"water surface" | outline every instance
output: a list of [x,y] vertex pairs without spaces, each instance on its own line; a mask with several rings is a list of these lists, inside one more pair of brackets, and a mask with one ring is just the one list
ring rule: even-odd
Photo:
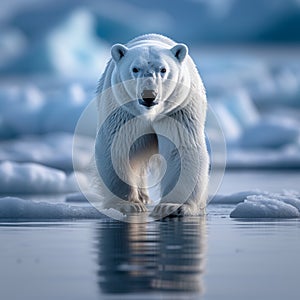
[[[45,222],[0,223],[0,283],[1,299],[121,299],[269,299],[296,299],[299,292],[299,283],[300,223],[298,219],[292,220],[256,220],[246,221],[230,219],[229,214],[234,206],[228,205],[210,205],[206,217],[176,218],[144,224],[134,224],[105,220]],[[248,174],[227,173],[221,191],[225,193],[234,192],[240,185],[244,189],[254,186],[264,189],[268,185],[272,191],[278,191],[278,174],[272,175],[271,171],[262,182],[260,175],[253,172]],[[286,182],[293,183],[289,188],[299,189],[296,184],[299,174],[294,172],[284,174],[281,187]]]

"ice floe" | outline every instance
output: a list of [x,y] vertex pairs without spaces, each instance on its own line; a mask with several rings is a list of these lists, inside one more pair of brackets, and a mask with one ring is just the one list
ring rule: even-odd
[[[84,195],[80,193],[72,193],[65,196],[65,202],[59,203],[48,202],[46,201],[39,202],[37,197],[34,201],[30,198],[24,199],[13,197],[6,197],[0,198],[0,219],[22,220],[61,219],[93,219],[104,218],[108,216],[114,219],[121,220],[127,217],[115,209],[98,210],[88,203]],[[256,191],[247,191],[225,196],[217,196],[210,204],[216,205],[219,204],[237,204],[230,215],[231,218],[246,219],[279,219],[300,218],[300,197],[298,192],[293,192],[272,193]]]
[[248,219],[259,218],[300,218],[300,195],[296,192],[285,192],[281,194],[266,193],[259,195],[249,195],[245,198],[243,202],[239,203],[229,216],[232,218],[244,218]]
[[8,161],[0,162],[0,194],[33,194],[64,193],[77,191],[78,187],[73,172],[69,175],[62,171],[34,163],[19,163]]
[[88,206],[74,206],[64,203],[35,202],[30,200],[25,200],[20,198],[12,197],[5,197],[0,199],[0,220],[47,220],[58,219],[62,220],[67,219],[107,219],[106,215],[115,216],[116,219],[120,219],[123,215],[121,213],[111,209],[106,210],[106,214],[99,212],[97,209],[90,205]]

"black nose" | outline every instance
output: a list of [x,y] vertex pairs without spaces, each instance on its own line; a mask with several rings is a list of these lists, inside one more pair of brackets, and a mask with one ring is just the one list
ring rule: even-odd
[[141,95],[143,99],[146,102],[144,103],[150,104],[155,100],[157,96],[157,92],[153,90],[144,90]]

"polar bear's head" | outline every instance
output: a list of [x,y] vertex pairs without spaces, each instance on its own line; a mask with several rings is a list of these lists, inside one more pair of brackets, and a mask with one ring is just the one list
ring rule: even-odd
[[[167,48],[166,46],[151,44],[147,44],[137,45],[129,48],[121,44],[117,44],[112,47],[111,52],[112,58],[115,64],[115,68],[113,72],[113,83],[121,83],[125,89],[126,92],[131,99],[136,101],[134,105],[144,112],[154,110],[158,112],[170,110],[181,104],[178,100],[178,83],[182,84],[189,85],[190,81],[188,74],[186,62],[188,55],[188,49],[186,45],[182,44],[176,44],[175,46]],[[174,92],[177,96],[174,102]],[[181,100],[185,97],[179,97]],[[117,100],[122,102],[122,99]]]

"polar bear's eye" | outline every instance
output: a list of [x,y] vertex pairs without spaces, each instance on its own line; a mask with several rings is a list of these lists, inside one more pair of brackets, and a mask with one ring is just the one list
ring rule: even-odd
[[135,67],[132,69],[133,73],[138,73],[139,71],[139,69]]
[[166,73],[167,69],[166,71],[166,68],[162,67],[164,68],[161,68],[160,72],[161,70],[161,73]]

